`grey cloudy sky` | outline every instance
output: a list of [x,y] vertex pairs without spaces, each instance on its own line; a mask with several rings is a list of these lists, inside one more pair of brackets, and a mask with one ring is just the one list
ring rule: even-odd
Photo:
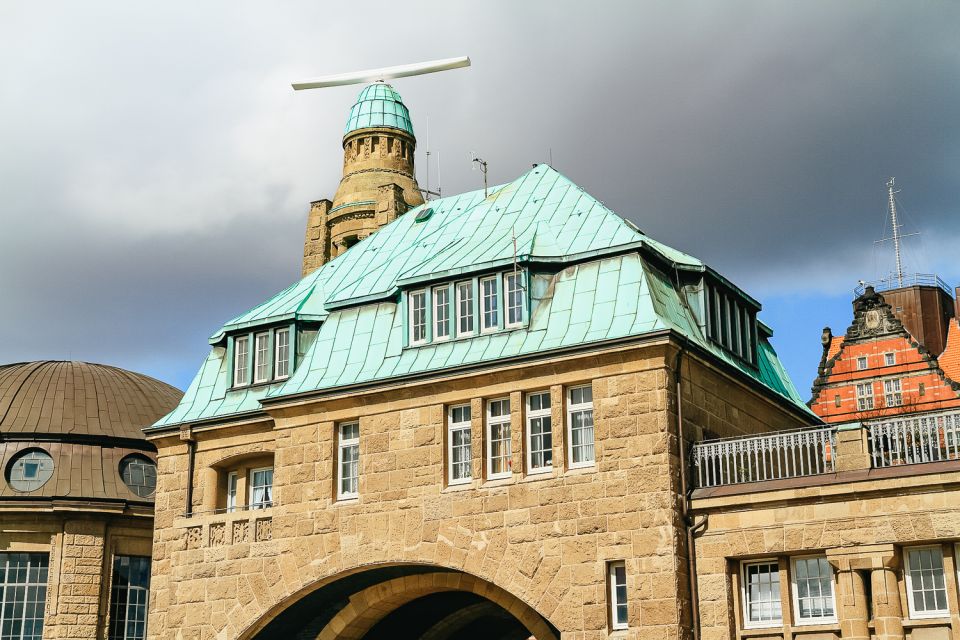
[[851,285],[889,269],[893,259],[873,246],[884,233],[885,179],[896,174],[910,230],[924,232],[909,245],[909,268],[960,280],[955,252],[960,242],[960,6],[957,2],[486,2],[245,3],[229,2],[0,3],[0,323],[0,361],[70,358],[109,363],[149,373],[185,388],[207,351],[206,338],[225,321],[297,279],[308,201],[332,195],[340,175],[342,126],[359,87],[293,93],[288,83],[315,75],[468,54],[473,68],[394,82],[414,115],[422,187],[427,123],[446,194],[477,187],[481,180],[468,163],[471,150],[488,159],[492,182],[511,180],[535,162],[547,161],[653,236],[709,262],[765,302],[764,317],[775,326],[775,343],[804,393],[815,372],[820,327],[846,328]]

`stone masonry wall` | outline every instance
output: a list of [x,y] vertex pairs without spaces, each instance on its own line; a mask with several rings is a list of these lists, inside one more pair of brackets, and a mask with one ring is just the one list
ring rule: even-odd
[[[243,638],[323,581],[361,568],[398,563],[425,563],[465,571],[497,585],[536,610],[571,640],[607,638],[606,562],[625,559],[628,577],[630,630],[622,637],[652,639],[685,637],[686,564],[678,495],[679,472],[670,348],[662,345],[506,368],[492,372],[272,410],[274,424],[264,421],[193,433],[197,441],[197,468],[194,504],[199,506],[218,476],[205,470],[235,456],[263,450],[275,453],[275,507],[261,511],[182,518],[187,449],[176,436],[155,440],[160,452],[150,638]],[[722,398],[729,396],[756,425],[782,426],[788,416],[754,394],[723,390],[730,382],[701,371],[690,385],[689,416],[714,415],[735,424],[735,415]],[[552,473],[530,475],[524,472],[522,393],[549,389],[552,397],[554,466]],[[590,383],[594,394],[596,465],[586,469],[565,469],[565,388]],[[511,397],[513,475],[504,480],[484,480],[484,399]],[[463,402],[472,404],[473,483],[447,487],[445,458],[446,408]],[[360,420],[360,499],[335,501],[335,424],[350,420]]]

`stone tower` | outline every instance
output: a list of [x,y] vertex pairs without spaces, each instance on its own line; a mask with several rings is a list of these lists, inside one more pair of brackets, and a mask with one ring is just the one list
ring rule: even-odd
[[366,87],[361,91],[349,114],[343,139],[344,158],[342,178],[333,200],[322,199],[311,203],[306,232],[302,272],[305,276],[411,208],[424,202],[415,177],[414,156],[416,141],[408,110],[399,94],[388,84],[377,82]]

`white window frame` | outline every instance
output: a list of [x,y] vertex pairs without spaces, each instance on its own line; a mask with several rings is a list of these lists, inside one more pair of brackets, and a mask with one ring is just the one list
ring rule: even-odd
[[[480,309],[480,333],[490,333],[498,331],[500,327],[500,306],[499,301],[500,297],[498,276],[492,276],[479,279]],[[488,313],[486,310],[486,303],[488,297],[492,297],[494,304],[492,312],[494,323],[488,327],[487,321],[488,319]],[[492,283],[493,289],[493,296],[487,296],[484,290],[484,285],[488,283]]]
[[[280,380],[288,378],[290,374],[290,329],[287,327],[275,329],[274,336],[274,378]],[[281,359],[281,350],[286,349],[285,358]],[[281,345],[280,335],[285,337],[285,344]],[[284,363],[285,372],[281,374],[281,363]]]
[[865,356],[861,356],[857,358],[856,365],[857,370],[866,370],[868,367],[868,358]]
[[[254,335],[254,376],[253,381],[255,385],[269,381],[270,377],[270,332],[259,332]],[[262,376],[259,374],[262,367],[264,371]],[[261,350],[261,339],[265,342]]]
[[[790,575],[791,583],[792,603],[797,625],[833,624],[837,622],[837,604],[835,584],[836,578],[832,567],[823,555],[808,555],[790,558],[790,565],[791,570]],[[802,560],[823,560],[827,565],[830,574],[829,587],[830,591],[829,596],[832,603],[833,615],[817,617],[805,617],[801,615],[800,600],[797,582],[797,563]]]
[[[525,394],[525,436],[526,466],[528,474],[538,474],[551,472],[553,468],[552,405],[550,390],[542,390]],[[550,452],[550,463],[535,467],[533,459],[534,452],[532,426],[533,420],[545,418],[549,421],[549,428],[545,431],[541,431],[541,444],[543,433],[550,434],[550,446],[537,450],[543,453]],[[550,406],[534,410],[531,406],[531,402],[534,396],[542,396],[546,397]]]
[[[566,432],[568,469],[595,467],[596,459],[596,426],[593,401],[592,400],[592,384],[569,386],[566,391]],[[587,410],[591,411],[592,421],[593,440],[591,445],[593,449],[593,457],[588,460],[574,461],[573,426],[575,413]],[[574,404],[572,399],[574,389],[591,389],[591,401]]]
[[[751,629],[781,627],[783,625],[782,592],[783,586],[780,582],[780,563],[778,558],[768,558],[741,562],[740,582],[743,628]],[[776,565],[777,584],[780,589],[776,595],[780,604],[780,618],[760,621],[752,621],[749,616],[751,603],[748,597],[748,588],[747,575],[748,567],[758,565]],[[771,599],[771,603],[776,601]]]
[[[359,450],[360,438],[359,421],[342,422],[337,425],[337,445],[338,451],[336,476],[337,474],[337,494],[338,500],[359,498],[360,461]],[[356,491],[344,491],[344,480],[350,479],[343,475],[344,455],[347,450],[356,448],[356,476],[352,478],[356,483]],[[344,438],[344,427],[348,427],[357,426],[357,433],[356,437]]]
[[[249,370],[248,366],[249,358],[249,335],[234,337],[234,359],[233,386],[244,386],[249,384]],[[244,349],[239,348],[242,344]]]
[[[869,381],[870,382],[857,383],[855,388],[858,410],[861,411],[873,410],[875,407],[875,399],[874,395],[873,382]],[[864,389],[869,390],[869,394],[863,394],[860,392]],[[863,406],[867,404],[870,406]]]
[[[898,407],[903,405],[903,399],[901,379],[900,378],[883,380],[884,392],[884,401],[886,407]],[[895,401],[891,403],[891,397]]]
[[[426,288],[421,290],[411,291],[407,295],[408,311],[409,335],[409,344],[413,346],[427,343],[427,313],[428,297]],[[416,336],[418,324],[416,320],[417,307],[414,301],[422,295],[422,312],[423,316],[422,323],[422,335],[418,340]]]
[[[434,331],[433,333],[434,341],[445,341],[451,339],[451,333],[450,322],[452,306],[450,286],[433,287],[432,296],[433,310],[432,319]],[[440,304],[441,293],[446,299],[445,305]],[[441,315],[441,308],[445,308],[445,312]],[[441,335],[441,329],[445,332]]]
[[[473,479],[472,454],[472,409],[470,404],[448,406],[447,427],[447,471],[448,485],[470,484]],[[454,478],[454,433],[465,430],[470,436],[470,442],[464,447],[467,453],[467,464],[468,476],[461,478]],[[454,410],[464,408],[469,411],[471,418],[454,423]]]
[[[523,279],[523,272],[519,270],[515,272],[511,271],[503,274],[504,324],[504,328],[512,328],[521,327],[524,322],[524,302],[523,297],[524,289],[522,285]],[[511,310],[515,308],[517,312],[517,320],[513,322],[509,321]],[[518,297],[518,305],[513,305],[511,298],[514,294]],[[512,290],[509,283],[511,279],[515,281],[515,289]]]
[[[903,548],[904,568],[904,574],[909,613],[911,619],[945,618],[950,616],[949,603],[949,595],[946,583],[946,569],[941,545],[921,545]],[[944,597],[946,604],[946,608],[927,611],[916,611],[914,604],[914,594],[913,573],[910,561],[910,551],[933,550],[940,552],[942,578]]]
[[886,366],[894,366],[896,363],[896,356],[895,352],[886,352],[884,355],[884,361]]
[[[455,295],[456,319],[455,335],[458,337],[465,337],[474,335],[476,328],[476,319],[474,316],[474,298],[473,281],[457,282],[454,286]],[[469,324],[469,330],[462,330],[462,320],[467,320]],[[469,298],[465,298],[461,295],[464,288],[469,292]],[[466,303],[467,309],[466,314],[462,313],[461,307]]]
[[[510,400],[509,396],[488,400],[485,407],[486,437],[486,457],[487,479],[491,480],[496,479],[508,478],[512,476],[512,442]],[[492,433],[494,426],[505,426],[507,437],[498,439],[498,442],[505,443],[506,455],[503,457],[507,471],[493,472],[493,447],[494,443]],[[505,415],[493,417],[491,409],[494,403],[501,403],[506,402],[507,411]]]
[[[274,502],[273,497],[273,491],[274,467],[269,466],[250,469],[248,475],[248,508],[252,510],[272,508]],[[269,485],[256,485],[254,482],[255,474],[259,472],[264,472],[271,471],[271,480]],[[259,487],[270,487],[269,491],[270,499],[257,502],[254,499],[254,490]]]
[[[608,614],[612,631],[629,629],[629,593],[625,561],[609,561],[607,578],[608,584]],[[616,569],[623,569],[623,586],[627,592],[627,598],[621,603],[617,596],[617,584]],[[618,615],[618,608],[622,606],[626,610],[627,616],[627,622],[619,622]]]
[[237,511],[237,495],[239,475],[238,471],[232,471],[227,474],[226,483],[226,512],[231,513]]

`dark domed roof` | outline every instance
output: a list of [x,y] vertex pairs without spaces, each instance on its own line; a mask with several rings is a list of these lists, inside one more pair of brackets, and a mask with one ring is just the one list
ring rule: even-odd
[[39,361],[0,366],[0,433],[25,435],[32,433],[86,435],[144,439],[142,430],[173,409],[180,401],[183,392],[167,384],[147,376],[111,366],[69,361]]

